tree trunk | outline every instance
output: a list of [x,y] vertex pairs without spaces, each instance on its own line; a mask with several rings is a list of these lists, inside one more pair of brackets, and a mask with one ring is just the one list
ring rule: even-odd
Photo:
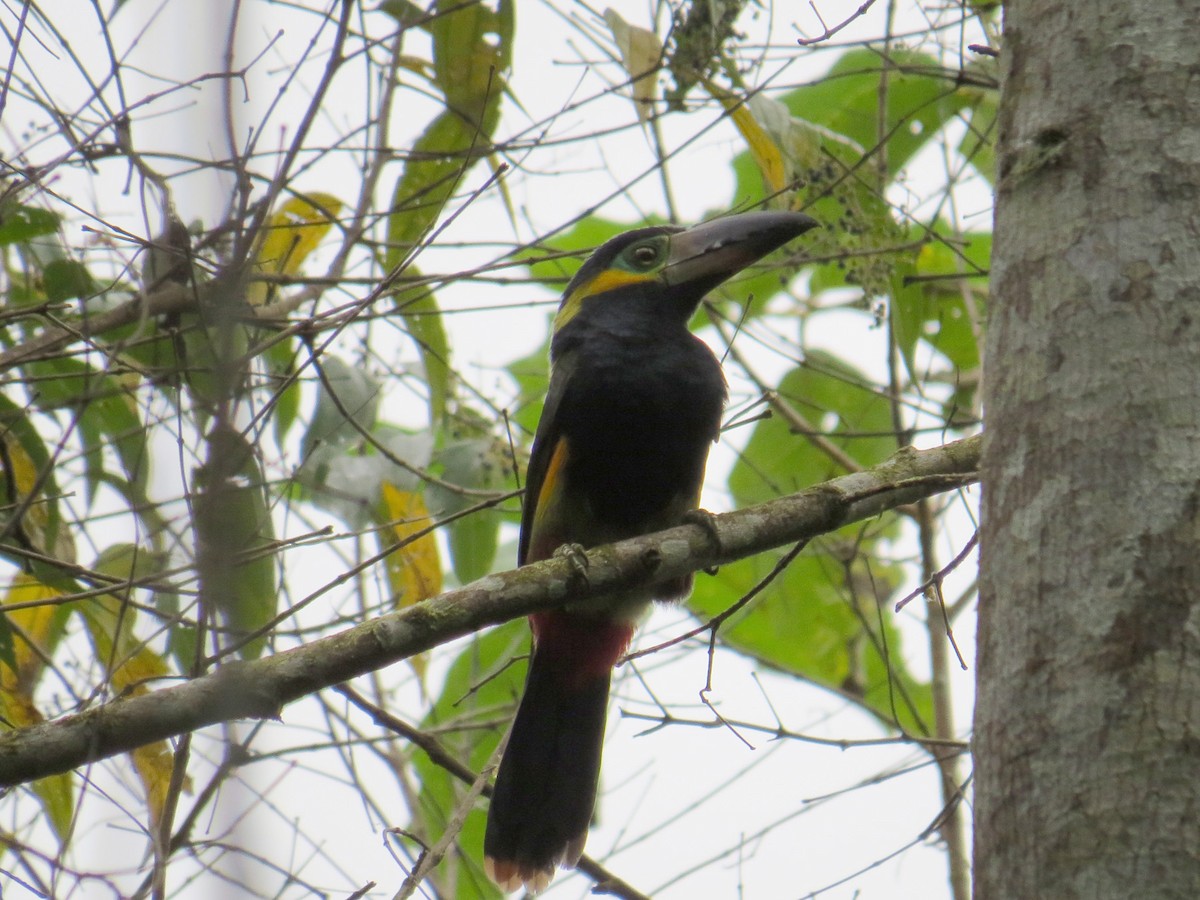
[[1193,1],[1064,3],[1059,0],[1014,0],[1007,7],[990,329],[988,336],[977,714],[975,732],[976,896],[980,898],[1192,898],[1200,896],[1200,51],[1200,6]]

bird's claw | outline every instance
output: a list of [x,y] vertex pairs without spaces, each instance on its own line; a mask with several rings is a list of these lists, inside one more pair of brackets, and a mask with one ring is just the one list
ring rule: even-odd
[[[722,547],[716,524],[716,516],[708,510],[697,508],[686,511],[682,519],[685,523],[697,525],[704,530],[712,547],[719,552]],[[718,566],[705,567],[702,571],[711,576],[717,574]]]
[[557,548],[553,554],[554,558],[567,560],[577,575],[586,580],[589,564],[585,549],[580,543],[565,543]]

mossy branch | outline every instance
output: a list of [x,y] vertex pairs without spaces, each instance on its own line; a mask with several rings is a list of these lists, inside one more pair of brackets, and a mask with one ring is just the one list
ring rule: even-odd
[[849,523],[976,482],[981,436],[926,450],[903,450],[881,464],[757,506],[712,517],[712,532],[694,523],[587,551],[586,578],[570,559],[555,559],[492,575],[399,612],[384,615],[334,635],[259,660],[228,663],[209,675],[139,696],[115,700],[86,711],[0,735],[0,786],[11,786],[85,765],[148,744],[232,719],[277,717],[287,703],[485,628],[575,599],[619,592],[652,581],[665,580],[817,536]]

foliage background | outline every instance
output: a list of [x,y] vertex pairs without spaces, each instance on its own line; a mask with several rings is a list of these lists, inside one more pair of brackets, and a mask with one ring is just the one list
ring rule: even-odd
[[[0,537],[8,581],[0,662],[4,720],[15,728],[298,643],[512,564],[519,480],[545,385],[545,333],[558,290],[589,248],[642,221],[689,221],[753,206],[804,209],[827,227],[714,296],[694,325],[725,357],[733,399],[704,500],[713,510],[749,505],[879,461],[906,444],[932,445],[974,431],[988,252],[994,60],[967,45],[996,43],[990,7],[905,4],[799,12],[739,4],[621,5],[606,13],[577,4],[241,3],[128,3],[11,9],[5,23],[15,62],[4,82],[4,169],[0,214],[4,514]],[[687,609],[658,611],[639,640],[647,648],[719,615],[769,578],[754,601],[722,624],[713,656],[706,635],[643,657],[620,672],[592,856],[647,894],[902,896],[964,895],[963,762],[957,758],[971,690],[954,652],[970,657],[971,574],[952,570],[942,590],[894,615],[891,607],[970,547],[972,498],[950,497],[827,536],[773,575],[783,554],[745,560],[700,580]],[[282,723],[235,723],[9,792],[0,807],[6,879],[30,893],[188,896],[230,887],[261,896],[395,892],[424,847],[445,841],[445,858],[419,888],[430,896],[489,896],[478,866],[484,806],[408,738],[434,739],[477,773],[489,762],[520,685],[526,629],[517,622],[287,708]],[[579,876],[559,878],[556,893],[584,893]]]

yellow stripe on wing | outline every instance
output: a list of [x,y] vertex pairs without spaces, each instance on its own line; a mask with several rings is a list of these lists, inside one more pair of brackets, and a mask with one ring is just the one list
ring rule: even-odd
[[548,512],[556,503],[559,489],[558,480],[565,467],[568,457],[568,443],[566,437],[560,437],[556,444],[550,459],[537,496],[534,517],[534,528],[543,521]]
[[562,477],[569,455],[568,440],[561,436],[555,445],[536,496],[529,544],[526,562],[532,562],[547,558],[561,544],[561,537],[553,533],[560,530],[562,492],[565,486]]

